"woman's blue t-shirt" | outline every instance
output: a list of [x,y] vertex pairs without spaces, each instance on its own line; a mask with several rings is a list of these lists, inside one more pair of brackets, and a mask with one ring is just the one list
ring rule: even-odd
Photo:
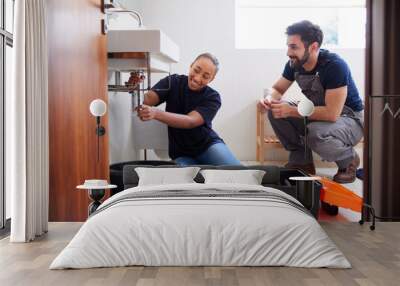
[[205,87],[199,91],[194,91],[189,89],[187,76],[175,74],[164,78],[154,85],[152,89],[159,96],[160,104],[166,102],[166,111],[168,112],[186,115],[192,111],[196,111],[204,118],[204,124],[200,126],[190,129],[183,129],[168,127],[169,147],[169,156],[173,159],[184,156],[194,157],[202,153],[210,146],[218,142],[223,142],[222,140],[212,128],[212,121],[221,105],[221,100],[218,92],[208,86]]

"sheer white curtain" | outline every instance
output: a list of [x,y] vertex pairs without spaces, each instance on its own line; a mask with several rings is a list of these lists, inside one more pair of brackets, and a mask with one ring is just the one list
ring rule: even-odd
[[9,185],[11,189],[11,233],[10,242],[27,242],[48,231],[48,185],[49,179],[48,146],[48,78],[46,20],[46,0],[15,0],[14,41],[14,58],[13,91],[8,106],[10,107],[7,112],[6,119],[10,128],[7,150],[8,164],[10,168]]

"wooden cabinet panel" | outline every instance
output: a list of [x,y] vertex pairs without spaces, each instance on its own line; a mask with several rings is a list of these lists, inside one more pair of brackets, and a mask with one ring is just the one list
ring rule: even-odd
[[[100,10],[101,0],[47,0],[48,20],[49,87],[49,136],[50,176],[49,221],[84,221],[87,217],[87,208],[89,201],[86,191],[79,191],[74,188],[86,179],[97,178],[109,179],[108,168],[109,161],[108,148],[108,131],[104,136],[100,137],[100,160],[97,162],[97,152],[96,121],[89,111],[89,104],[93,99],[100,98],[107,102],[107,53],[106,36],[101,33],[101,20],[104,16]],[[102,125],[108,130],[108,119],[106,114],[101,120]]]

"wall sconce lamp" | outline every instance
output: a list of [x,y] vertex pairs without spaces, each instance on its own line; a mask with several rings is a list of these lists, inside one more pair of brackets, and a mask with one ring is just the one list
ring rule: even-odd
[[312,101],[307,98],[303,98],[299,103],[297,107],[298,109],[299,114],[305,118],[306,118],[312,115],[314,111],[314,105]]
[[105,127],[100,125],[100,118],[105,114],[107,110],[107,106],[105,102],[103,100],[99,99],[95,99],[90,103],[90,107],[89,108],[92,115],[96,117],[96,125],[97,145],[97,161],[99,161],[99,155],[100,157],[99,150],[99,144],[100,144],[99,140],[100,136],[101,136],[105,135],[106,131]]
[[308,146],[307,137],[307,118],[313,114],[315,108],[313,102],[307,98],[305,97],[301,99],[297,107],[298,112],[303,118],[304,116],[304,129],[305,127],[304,134],[305,132],[304,139],[304,144],[305,152],[304,152],[306,159],[307,157],[307,150]]

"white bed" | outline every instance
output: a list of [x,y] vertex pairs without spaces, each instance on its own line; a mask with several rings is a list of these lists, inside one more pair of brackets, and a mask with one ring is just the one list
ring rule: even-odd
[[[145,186],[128,189],[110,198],[101,205],[95,215],[91,216],[68,245],[51,264],[50,269],[108,267],[133,265],[160,266],[278,266],[350,268],[350,264],[313,217],[295,204],[301,204],[293,198],[278,190],[261,186],[230,184],[201,184],[194,183],[157,186]],[[142,197],[148,194],[163,193],[180,189],[181,195],[177,194],[171,197]],[[266,196],[252,196],[252,192],[264,191]],[[207,194],[209,191],[211,195],[191,196],[190,193]],[[227,196],[212,195],[216,192],[228,194]],[[229,194],[238,193],[240,197]]]

